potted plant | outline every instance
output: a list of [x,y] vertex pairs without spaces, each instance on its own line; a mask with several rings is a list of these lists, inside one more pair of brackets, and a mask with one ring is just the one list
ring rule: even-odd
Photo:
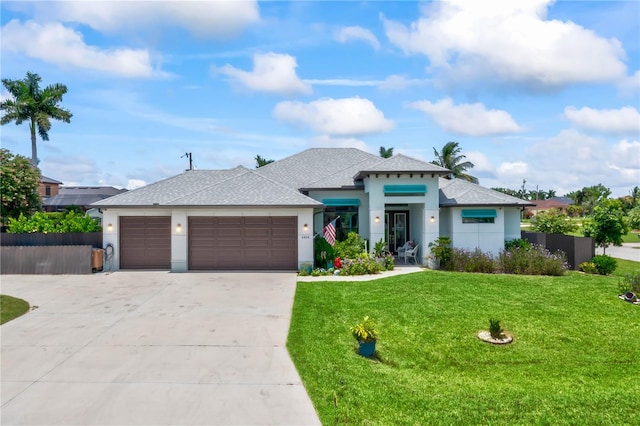
[[353,336],[358,342],[359,345],[358,352],[361,356],[370,357],[374,355],[378,333],[376,324],[374,320],[368,316],[365,316],[363,321],[350,328]]

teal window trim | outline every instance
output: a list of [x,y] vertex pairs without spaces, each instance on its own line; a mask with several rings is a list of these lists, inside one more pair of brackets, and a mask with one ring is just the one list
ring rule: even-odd
[[361,201],[357,198],[326,198],[321,200],[325,206],[330,207],[356,206],[360,206]]
[[427,185],[384,185],[383,190],[385,195],[396,196],[411,196],[422,195],[426,194],[427,190]]
[[462,215],[462,218],[493,218],[497,217],[497,211],[494,209],[465,209],[461,211]]

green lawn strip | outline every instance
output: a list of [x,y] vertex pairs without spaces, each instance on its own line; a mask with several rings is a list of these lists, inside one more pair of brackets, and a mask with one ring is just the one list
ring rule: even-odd
[[623,277],[626,275],[640,272],[640,262],[630,261],[632,260],[618,259],[616,258],[617,265],[615,271],[611,274],[614,276]]
[[0,295],[0,324],[3,324],[9,321],[26,313],[29,309],[29,303],[21,299],[6,295]]
[[[428,271],[368,282],[322,282],[298,283],[288,344],[289,351],[324,424],[446,424],[459,423],[528,424],[621,424],[630,423],[634,405],[640,398],[637,370],[637,355],[640,351],[638,308],[617,298],[617,278],[571,273],[563,277],[540,277],[451,273]],[[356,355],[349,327],[365,315],[374,317],[379,324],[378,361],[367,360]],[[477,340],[477,330],[488,329],[489,317],[497,317],[516,340],[511,345],[495,346]]]

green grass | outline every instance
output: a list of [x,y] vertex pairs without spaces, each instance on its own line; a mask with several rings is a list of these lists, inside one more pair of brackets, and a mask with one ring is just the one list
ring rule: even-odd
[[[290,353],[323,424],[377,425],[472,424],[637,424],[640,395],[638,356],[640,352],[640,308],[617,299],[617,278],[570,273],[563,277],[543,277],[454,273],[427,271],[419,273],[365,282],[298,282],[288,343]],[[365,315],[371,315],[378,323],[380,332],[376,361],[358,357],[349,328]],[[514,336],[514,343],[503,346],[489,345],[476,338],[477,331],[489,329],[489,317],[501,320],[502,326]]]
[[640,262],[631,261],[631,260],[620,259],[616,258],[617,265],[615,271],[611,274],[614,276],[623,277],[628,274],[640,272]]
[[21,299],[6,295],[0,295],[0,324],[3,324],[9,321],[26,313],[29,309],[29,303]]

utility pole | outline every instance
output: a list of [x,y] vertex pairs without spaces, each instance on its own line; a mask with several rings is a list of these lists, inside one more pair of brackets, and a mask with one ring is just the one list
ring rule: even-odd
[[186,170],[193,170],[193,164],[192,157],[192,153],[188,152],[190,153],[185,153],[184,155],[179,158],[182,158],[187,157],[189,160],[189,168]]

